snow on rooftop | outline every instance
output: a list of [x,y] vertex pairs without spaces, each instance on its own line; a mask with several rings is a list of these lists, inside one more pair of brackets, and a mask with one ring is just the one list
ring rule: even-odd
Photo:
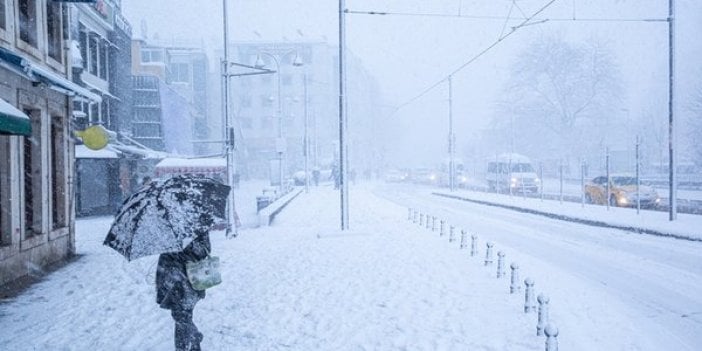
[[226,159],[222,158],[165,158],[156,165],[157,168],[172,167],[226,167]]
[[84,145],[75,145],[75,159],[115,159],[119,157],[119,152],[114,150],[109,146],[107,146],[100,150],[93,150],[88,148]]

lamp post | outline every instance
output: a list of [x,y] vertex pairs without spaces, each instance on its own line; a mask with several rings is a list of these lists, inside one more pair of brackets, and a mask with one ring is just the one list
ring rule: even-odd
[[[278,129],[278,139],[276,143],[276,150],[278,154],[279,178],[279,186],[281,195],[283,191],[283,181],[284,177],[283,162],[283,158],[285,150],[285,141],[283,138],[283,121],[282,108],[281,85],[280,62],[276,55],[266,52],[259,52],[254,66],[257,68],[264,68],[265,64],[261,56],[269,57],[276,64],[277,80],[277,101]],[[296,50],[291,50],[279,55],[282,58],[290,54],[294,53],[295,57],[292,64],[297,67],[303,66],[303,63]]]
[[309,194],[309,134],[308,130],[309,126],[308,101],[308,77],[305,71],[304,78],[304,138],[303,147],[304,161],[305,183],[305,192]]
[[449,131],[448,140],[449,162],[449,186],[451,192],[455,191],[455,157],[455,137],[453,131],[453,90],[452,75],[448,75],[449,99]]
[[222,121],[225,128],[223,132],[224,146],[226,154],[226,170],[227,182],[231,188],[227,203],[227,215],[228,225],[225,235],[230,238],[237,235],[236,216],[234,191],[235,179],[235,172],[234,167],[235,159],[234,148],[235,150],[234,129],[233,124],[229,115],[229,69],[228,34],[228,15],[227,0],[222,0],[223,12],[223,40],[224,58],[222,64],[222,84],[223,112]]

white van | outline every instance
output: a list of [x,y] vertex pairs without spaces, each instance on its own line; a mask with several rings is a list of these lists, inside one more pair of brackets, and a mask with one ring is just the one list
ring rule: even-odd
[[519,154],[509,153],[499,155],[495,158],[488,161],[486,180],[490,191],[494,191],[514,193],[538,193],[540,188],[540,181],[529,158]]

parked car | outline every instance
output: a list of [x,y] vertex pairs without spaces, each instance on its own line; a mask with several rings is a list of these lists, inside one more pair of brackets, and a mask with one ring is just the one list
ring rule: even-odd
[[[612,175],[609,180],[609,193],[607,193],[607,176],[602,176],[596,177],[586,184],[584,187],[585,200],[589,203],[600,204],[604,205],[609,201],[610,206],[625,207],[635,207],[637,204],[637,178],[632,176],[622,175]],[[639,187],[639,194],[641,207],[653,208],[660,204],[660,198],[656,191],[650,186],[641,184]]]
[[500,155],[494,159],[489,159],[487,168],[486,181],[491,192],[495,191],[515,193],[538,193],[540,188],[540,181],[529,158],[519,154],[511,153]]
[[385,173],[384,178],[386,182],[402,182],[406,180],[407,180],[408,174],[405,172],[398,170],[390,170]]
[[419,168],[421,169],[416,169],[412,171],[411,177],[413,182],[419,184],[427,184],[434,185],[438,184],[439,180],[439,173],[431,169],[423,168]]

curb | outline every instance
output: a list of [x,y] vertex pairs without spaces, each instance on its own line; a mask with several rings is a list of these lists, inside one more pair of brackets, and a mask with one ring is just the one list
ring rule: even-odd
[[273,221],[276,215],[282,211],[288,204],[300,194],[302,193],[303,189],[301,188],[295,188],[287,194],[280,198],[275,201],[263,209],[258,213],[259,221],[259,226],[269,226]]
[[648,228],[620,225],[599,221],[557,214],[527,208],[481,200],[477,200],[459,196],[441,193],[432,192],[432,195],[469,202],[489,206],[502,208],[520,212],[542,216],[554,219],[582,224],[599,227],[616,229],[633,232],[640,234],[645,234],[657,236],[697,242],[702,242],[702,238],[693,237],[685,235],[664,232]]

